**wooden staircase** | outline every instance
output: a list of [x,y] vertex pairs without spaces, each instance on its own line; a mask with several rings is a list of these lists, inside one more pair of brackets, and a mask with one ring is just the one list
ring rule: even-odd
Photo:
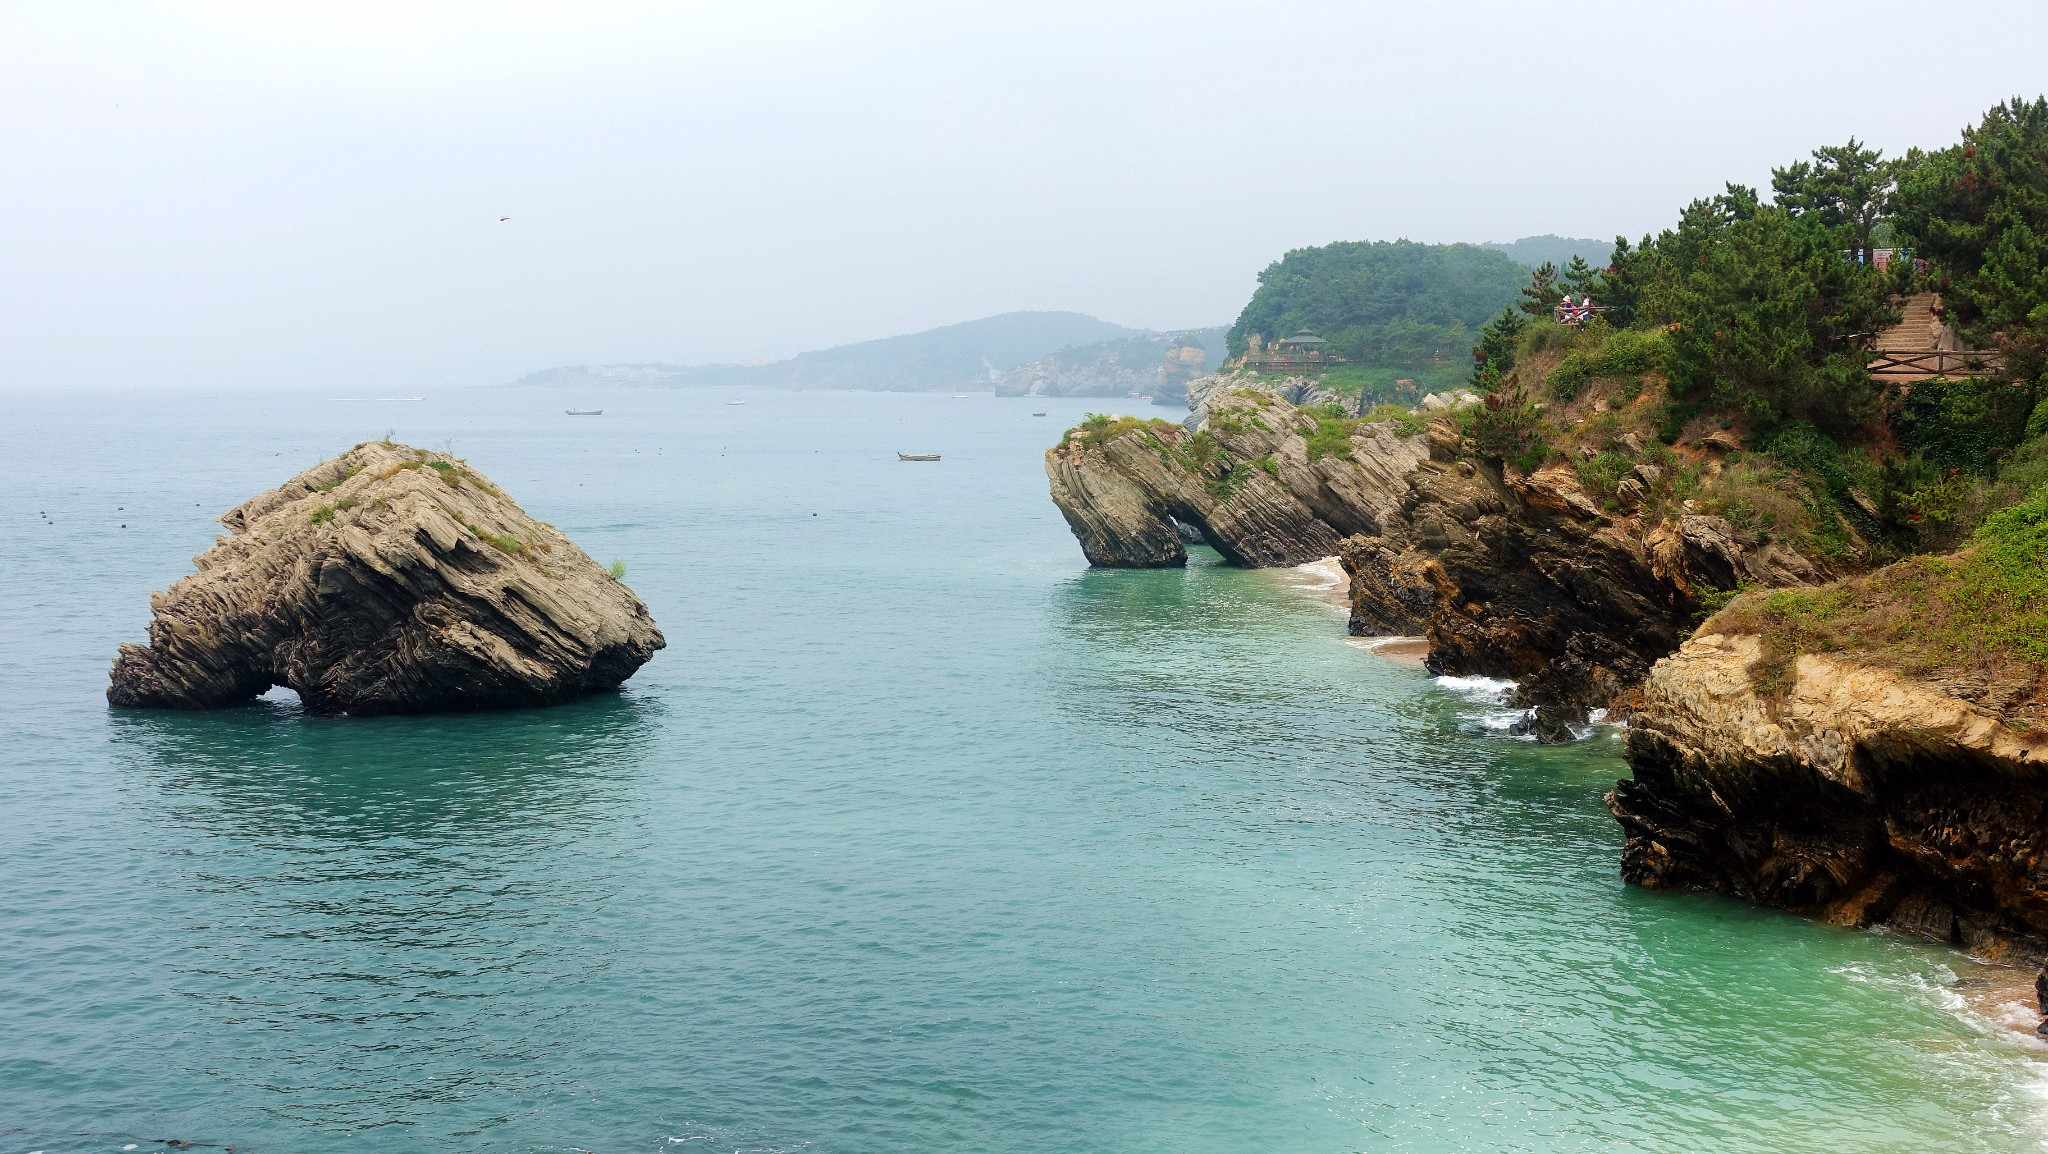
[[1875,380],[1905,385],[1936,377],[1956,378],[1993,375],[2002,365],[1997,352],[1968,349],[1942,319],[1938,294],[1919,292],[1901,300],[1901,321],[1877,334],[1871,346],[1875,355],[1868,368]]

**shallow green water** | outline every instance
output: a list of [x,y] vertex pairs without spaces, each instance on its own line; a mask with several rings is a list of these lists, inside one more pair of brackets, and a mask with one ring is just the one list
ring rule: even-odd
[[[1489,705],[1348,643],[1339,616],[1282,573],[1090,572],[1045,494],[1039,452],[1091,402],[757,393],[472,391],[410,403],[247,395],[12,396],[0,460],[0,1150],[101,1151],[168,1137],[253,1150],[2008,1151],[2043,1145],[2042,1053],[1960,1006],[1956,955],[1703,898],[1642,893],[1615,880],[1619,835],[1599,799],[1622,769],[1611,735],[1548,751],[1492,734]],[[209,715],[108,712],[100,695],[115,644],[142,638],[149,592],[183,575],[233,503],[387,426],[413,442],[453,447],[598,558],[623,557],[671,643],[620,695],[532,713],[378,720],[308,720],[286,699]],[[945,453],[939,465],[899,465],[894,451]]]

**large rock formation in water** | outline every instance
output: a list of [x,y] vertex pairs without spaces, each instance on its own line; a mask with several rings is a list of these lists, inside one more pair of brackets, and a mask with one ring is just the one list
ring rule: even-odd
[[1053,495],[1092,564],[1137,567],[1184,564],[1181,527],[1189,527],[1235,564],[1254,566],[1289,565],[1336,553],[1351,574],[1352,632],[1359,634],[1425,633],[1433,671],[1513,678],[1520,683],[1539,736],[1561,741],[1590,708],[1625,706],[1655,661],[1678,646],[1708,590],[1804,583],[1820,575],[1811,563],[1793,551],[1743,535],[1724,520],[1678,507],[1649,509],[1642,500],[1658,473],[1647,464],[1623,484],[1626,503],[1608,509],[1589,495],[1572,465],[1557,463],[1528,474],[1472,454],[1451,417],[1439,417],[1423,431],[1411,417],[1370,423],[1301,409],[1272,391],[1237,386],[1204,395],[1206,419],[1198,432],[1129,418],[1080,426],[1045,456]]
[[112,671],[108,700],[118,706],[209,708],[243,702],[278,684],[296,690],[308,711],[324,714],[366,714],[539,705],[618,686],[665,644],[641,600],[552,527],[531,518],[498,488],[457,458],[389,443],[366,443],[250,500],[221,518],[230,533],[194,561],[199,571],[153,597],[149,646],[122,645]]
[[1347,534],[1380,532],[1398,512],[1408,473],[1428,455],[1421,435],[1390,422],[1336,428],[1328,437],[1313,439],[1318,421],[1270,392],[1242,388],[1212,398],[1201,431],[1162,421],[1102,417],[1076,428],[1044,457],[1052,494],[1091,563],[1106,567],[1160,567],[1185,564],[1181,527],[1186,525],[1235,564],[1255,567],[1299,564],[1334,554]]
[[2036,669],[2008,675],[1925,678],[1866,663],[1852,654],[1797,654],[1771,672],[1762,636],[1719,631],[1719,617],[1652,672],[1627,737],[1632,779],[1619,783],[1607,802],[1626,833],[1623,877],[1647,887],[1720,891],[1847,925],[1882,923],[1995,958],[2032,962],[2048,951],[2048,690]]

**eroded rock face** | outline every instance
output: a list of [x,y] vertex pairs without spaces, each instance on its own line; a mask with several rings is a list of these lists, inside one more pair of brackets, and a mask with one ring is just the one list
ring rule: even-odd
[[2019,718],[2011,703],[2040,697],[2039,685],[2011,694],[1991,685],[1963,697],[1947,688],[1839,658],[1809,654],[1797,658],[1783,696],[1763,697],[1751,680],[1763,643],[1753,635],[1706,634],[1694,638],[1652,671],[1627,739],[1632,778],[1619,783],[1607,803],[1627,834],[1622,875],[1646,887],[1714,890],[1848,925],[1884,924],[2003,960],[2037,962],[2048,948],[2048,732]]
[[1409,474],[1409,490],[1377,539],[1346,541],[1343,555],[1352,579],[1352,631],[1360,635],[1392,631],[1402,621],[1417,622],[1430,643],[1429,667],[1440,673],[1511,678],[1520,684],[1536,735],[1548,741],[1565,741],[1590,708],[1625,708],[1655,661],[1672,651],[1692,626],[1701,593],[1745,583],[1771,587],[1808,582],[1820,576],[1807,560],[1781,547],[1745,548],[1734,529],[1718,517],[1687,514],[1645,525],[1597,506],[1569,464],[1553,464],[1530,474],[1458,458],[1450,425],[1431,426],[1432,458]]
[[244,503],[220,519],[231,532],[194,561],[199,571],[153,597],[149,646],[123,645],[113,667],[108,698],[116,706],[206,709],[245,701],[276,685],[290,686],[314,714],[366,714],[539,705],[618,686],[666,643],[641,601],[553,527],[534,520],[487,480],[456,458],[398,445],[368,442]]
[[1300,564],[1335,554],[1343,537],[1356,533],[1379,534],[1388,516],[1396,515],[1408,474],[1428,453],[1420,435],[1402,436],[1393,422],[1361,426],[1345,445],[1311,448],[1307,436],[1316,422],[1278,396],[1258,390],[1238,390],[1210,398],[1208,420],[1199,434],[1168,423],[1128,421],[1108,430],[1077,429],[1045,455],[1045,466],[1052,494],[1091,563],[1103,567],[1159,567],[1185,564],[1186,556],[1177,524],[1192,527],[1232,563],[1256,567]]
[[[1704,593],[1750,584],[1772,588],[1822,579],[1814,563],[1779,544],[1759,544],[1719,518],[1687,512],[1653,518],[1596,503],[1569,464],[1555,463],[1529,474],[1470,458],[1452,419],[1438,419],[1419,435],[1402,435],[1396,422],[1358,426],[1343,456],[1331,453],[1326,430],[1312,451],[1318,421],[1269,389],[1225,388],[1206,393],[1201,433],[1131,421],[1112,429],[1076,429],[1045,458],[1053,495],[1092,563],[1117,568],[1184,564],[1181,528],[1190,526],[1234,563],[1255,566],[1292,565],[1336,553],[1350,574],[1351,630],[1356,635],[1423,634],[1430,644],[1429,667],[1435,672],[1516,679],[1535,734],[1547,741],[1567,741],[1592,707],[1627,709],[1654,662],[1672,651],[1692,627]],[[1646,489],[1658,472],[1647,465],[1633,475]]]

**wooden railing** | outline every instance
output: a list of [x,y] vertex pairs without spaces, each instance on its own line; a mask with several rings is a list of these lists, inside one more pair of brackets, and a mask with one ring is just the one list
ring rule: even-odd
[[2003,367],[2002,358],[1997,352],[1979,350],[1962,351],[1928,349],[1924,350],[1881,349],[1876,351],[1869,365],[1869,371],[1874,378],[1907,378],[1981,376],[1996,374]]

